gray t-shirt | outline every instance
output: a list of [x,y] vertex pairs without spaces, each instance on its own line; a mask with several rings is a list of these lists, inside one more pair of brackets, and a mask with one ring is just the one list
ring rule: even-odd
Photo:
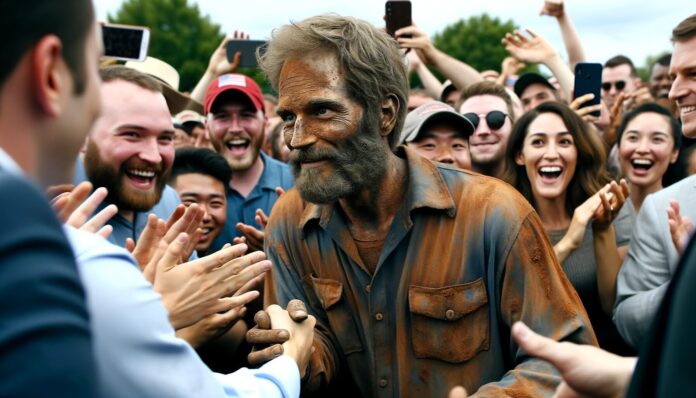
[[[601,348],[615,353],[627,355],[632,353],[630,347],[623,342],[614,325],[610,316],[603,312],[599,298],[596,277],[597,264],[596,263],[591,225],[587,226],[581,245],[574,251],[569,256],[561,265],[571,283],[577,291],[587,311]],[[613,224],[618,247],[628,245],[631,236],[632,220],[631,213],[622,208]],[[566,235],[566,230],[547,231],[551,242],[555,245]],[[632,207],[627,201],[624,206],[628,205]]]

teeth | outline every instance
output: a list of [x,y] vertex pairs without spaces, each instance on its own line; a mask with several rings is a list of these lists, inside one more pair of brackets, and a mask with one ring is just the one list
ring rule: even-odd
[[145,178],[152,178],[155,176],[155,172],[153,171],[130,170],[129,170],[128,173],[133,175]]
[[696,106],[684,106],[680,108],[682,114],[691,112],[695,110],[696,110]]
[[637,159],[633,160],[633,163],[637,165],[641,165],[648,166],[652,165],[652,163],[650,160],[642,159]]
[[227,145],[245,145],[249,142],[247,140],[241,139],[234,139],[236,140],[231,140],[227,141]]
[[542,167],[540,168],[540,172],[545,173],[559,173],[561,172],[561,168],[557,166],[548,166],[546,167]]
[[212,228],[202,228],[202,233],[207,235],[208,234],[212,231]]

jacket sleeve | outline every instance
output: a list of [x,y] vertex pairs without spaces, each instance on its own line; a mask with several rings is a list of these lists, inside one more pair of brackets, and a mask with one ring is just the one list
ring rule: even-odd
[[0,179],[0,204],[3,232],[0,236],[0,372],[0,396],[40,397],[46,395],[48,385],[53,395],[77,397],[95,397],[95,365],[92,352],[92,340],[84,292],[80,281],[73,254],[58,221],[40,191],[16,176],[2,175]]
[[539,219],[536,213],[531,213],[523,221],[509,248],[507,255],[502,256],[504,262],[498,270],[498,289],[495,293],[498,297],[500,323],[503,329],[500,333],[507,341],[510,362],[514,367],[504,375],[501,380],[482,386],[474,396],[478,397],[517,396],[552,396],[560,380],[557,370],[549,363],[529,356],[520,349],[510,335],[510,330],[515,321],[522,321],[538,333],[558,341],[567,341],[580,344],[597,344],[594,333],[579,297],[561,269]]
[[[628,253],[617,278],[617,297],[613,315],[613,319],[618,331],[627,342],[634,347],[638,347],[642,337],[646,334],[665,293],[673,272],[670,262],[670,257],[677,257],[675,249],[668,235],[667,216],[665,210],[658,209],[653,196],[648,196],[644,202],[636,220]],[[671,256],[668,251],[674,251]]]

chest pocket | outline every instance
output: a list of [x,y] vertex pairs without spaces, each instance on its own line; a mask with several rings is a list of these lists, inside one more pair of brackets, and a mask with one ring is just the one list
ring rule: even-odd
[[409,306],[411,314],[412,345],[416,358],[426,358],[437,359],[451,363],[459,363],[469,360],[482,350],[488,350],[490,343],[489,317],[487,296],[485,286],[481,278],[467,284],[436,288],[413,286],[409,287]]
[[330,279],[318,278],[310,275],[305,278],[305,282],[311,286],[320,302],[321,306],[325,311],[332,331],[336,337],[345,355],[364,350],[360,340],[355,321],[351,315],[351,311],[346,300],[343,296],[343,286],[340,282]]

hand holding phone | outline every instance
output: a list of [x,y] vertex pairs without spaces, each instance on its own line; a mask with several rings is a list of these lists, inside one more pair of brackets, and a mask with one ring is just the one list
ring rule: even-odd
[[[585,102],[578,107],[581,108],[600,104],[601,94],[602,70],[602,65],[598,63],[577,63],[575,69],[574,99],[590,93],[594,95],[593,99]],[[594,111],[589,114],[598,117],[600,116],[600,111]]]
[[227,59],[229,63],[233,63],[235,54],[240,51],[240,61],[238,67],[258,67],[256,56],[257,48],[261,47],[263,51],[267,42],[258,40],[241,40],[233,39],[227,41],[226,47],[227,55]]
[[104,23],[101,25],[104,48],[104,57],[125,60],[144,61],[147,56],[150,36],[150,32],[147,27]]
[[406,0],[390,0],[385,3],[385,20],[387,33],[394,37],[395,33],[398,29],[412,25],[411,12],[412,14],[411,2]]

